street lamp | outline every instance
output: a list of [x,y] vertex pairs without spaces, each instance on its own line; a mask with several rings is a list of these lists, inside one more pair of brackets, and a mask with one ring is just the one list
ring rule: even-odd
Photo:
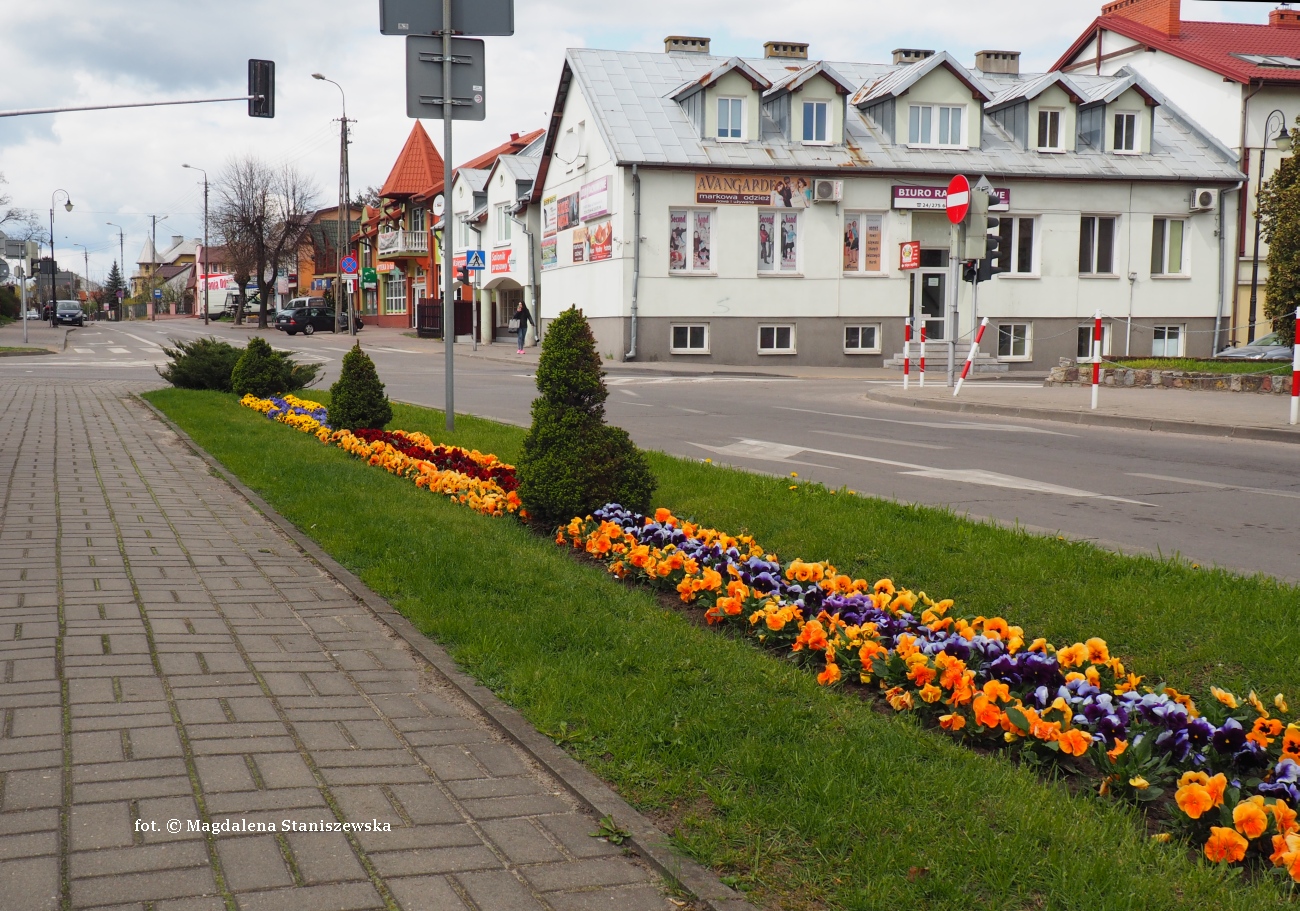
[[[107,225],[118,228],[119,234],[119,280],[124,282],[124,231],[121,226],[110,222]],[[119,286],[115,291],[119,296],[115,303],[116,320],[121,321],[123,316],[122,309],[122,297],[125,297],[123,287]]]
[[203,285],[203,315],[205,327],[209,323],[208,271],[208,258],[209,254],[208,239],[208,212],[209,190],[208,176],[206,170],[187,164],[182,164],[183,168],[202,171],[204,180],[204,229],[203,260],[201,264]]
[[[350,215],[350,193],[348,167],[348,119],[346,113],[346,98],[344,90],[340,84],[320,73],[313,73],[311,78],[331,83],[339,89],[342,101],[339,190],[339,207],[337,215],[338,236],[337,251],[340,261],[336,268],[347,304],[349,333],[352,337],[356,335],[356,323],[352,296],[347,293],[348,285],[343,282],[342,259],[349,254],[351,232]],[[336,306],[336,333],[342,314],[343,306]]]
[[50,319],[52,329],[57,327],[56,281],[57,273],[54,251],[54,208],[57,195],[62,192],[65,197],[65,211],[72,212],[73,204],[68,191],[61,189],[56,189],[51,197],[50,220],[50,253],[51,275]]
[[1262,190],[1267,142],[1270,138],[1281,152],[1291,151],[1292,143],[1290,133],[1285,128],[1285,115],[1279,110],[1274,110],[1268,116],[1265,127],[1266,141],[1260,146],[1259,167],[1255,205],[1255,233],[1248,321],[1248,344],[1254,342],[1257,313],[1257,301],[1261,223],[1259,208],[1259,198]]

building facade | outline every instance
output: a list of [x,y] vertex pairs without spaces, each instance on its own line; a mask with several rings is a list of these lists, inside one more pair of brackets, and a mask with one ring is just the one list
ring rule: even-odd
[[[1232,154],[1134,70],[1105,75],[1020,74],[1015,52],[981,52],[972,71],[943,52],[899,49],[890,65],[809,61],[806,45],[770,42],[762,59],[708,56],[708,39],[669,38],[663,54],[570,49],[530,203],[541,208],[541,285],[547,309],[579,305],[591,321],[602,353],[609,358],[758,365],[882,366],[898,360],[909,315],[936,342],[958,340],[964,349],[980,317],[991,321],[983,352],[1006,369],[1045,369],[1080,353],[1084,330],[1102,310],[1108,354],[1209,354],[1226,280],[1219,197],[1243,180]],[[1005,273],[977,286],[959,281],[955,315],[943,303],[960,271],[951,260],[953,235],[944,210],[944,188],[954,174],[988,178],[996,193],[994,230],[1003,240]],[[1210,193],[1215,204],[1194,207],[1197,189]],[[904,244],[920,246],[913,260],[902,262]],[[947,345],[937,344],[929,355],[942,364]]]

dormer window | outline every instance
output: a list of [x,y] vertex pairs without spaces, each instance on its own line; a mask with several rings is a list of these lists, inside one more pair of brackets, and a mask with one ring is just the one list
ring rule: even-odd
[[963,148],[963,107],[957,106],[910,105],[909,110],[909,145],[926,147],[955,148]]
[[1116,113],[1114,117],[1113,150],[1118,153],[1132,153],[1137,151],[1137,113]]
[[1038,150],[1051,152],[1063,150],[1062,141],[1062,110],[1056,110],[1040,109],[1038,113],[1038,123],[1037,146]]
[[718,140],[744,140],[744,99],[732,97],[718,97]]
[[828,143],[829,129],[829,103],[825,101],[805,101],[803,105],[803,143]]

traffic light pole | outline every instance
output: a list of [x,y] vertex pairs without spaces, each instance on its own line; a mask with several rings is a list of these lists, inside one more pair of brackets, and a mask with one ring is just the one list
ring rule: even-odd
[[452,72],[451,40],[452,0],[442,0],[442,43],[444,147],[444,205],[441,259],[443,284],[443,327],[445,350],[445,427],[448,432],[454,431],[454,358],[455,314],[453,298],[454,280],[452,269],[454,249],[451,196],[453,177],[453,152],[452,147],[453,127]]
[[957,294],[961,277],[959,259],[961,249],[960,226],[953,224],[951,228],[950,257],[948,267],[948,284],[946,297],[945,332],[947,343],[947,363],[946,386],[952,389],[955,379],[955,369],[957,318]]

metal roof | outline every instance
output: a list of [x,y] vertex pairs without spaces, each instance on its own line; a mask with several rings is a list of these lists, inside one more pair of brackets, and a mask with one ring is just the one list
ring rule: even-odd
[[[1187,117],[1162,105],[1154,108],[1153,150],[1147,155],[1116,155],[1087,148],[1072,153],[1047,155],[1023,148],[985,117],[981,148],[968,150],[922,149],[892,142],[853,104],[847,106],[845,142],[841,145],[808,146],[779,137],[743,142],[721,142],[701,137],[680,104],[671,98],[683,85],[699,79],[729,60],[702,54],[674,54],[588,49],[569,49],[555,114],[562,110],[572,77],[584,94],[600,135],[617,163],[628,165],[853,173],[907,173],[939,175],[961,172],[1007,177],[1209,181],[1243,180],[1234,156]],[[916,82],[920,65],[957,64],[942,53],[908,66],[835,62],[828,64],[851,85],[878,85],[882,77],[895,72],[911,71],[889,84],[894,91]],[[1131,72],[1122,69],[1115,77],[1070,76],[1091,100],[1110,93],[1120,84],[1137,85]],[[745,59],[744,63],[771,82],[789,76],[788,61],[781,58]],[[1012,85],[1042,79],[1039,74],[991,79],[989,83]]]
[[889,97],[896,97],[905,93],[922,78],[940,66],[948,69],[970,88],[973,94],[982,97],[985,102],[992,100],[993,95],[982,82],[944,50],[914,63],[895,67],[871,84],[863,83],[861,91],[851,99],[854,105],[864,105]]

